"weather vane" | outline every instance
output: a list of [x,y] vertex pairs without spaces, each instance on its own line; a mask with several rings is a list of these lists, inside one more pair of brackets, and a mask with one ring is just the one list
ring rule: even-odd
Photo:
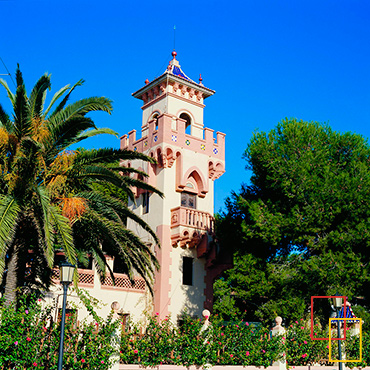
[[174,25],[174,46],[173,50],[175,50],[175,46],[176,36],[176,25]]

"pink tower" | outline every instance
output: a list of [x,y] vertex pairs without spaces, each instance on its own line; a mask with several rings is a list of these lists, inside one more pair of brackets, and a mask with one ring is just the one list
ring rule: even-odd
[[[177,53],[173,51],[173,57],[164,73],[149,83],[147,79],[144,86],[132,95],[143,101],[143,111],[141,137],[136,138],[136,129],[121,137],[121,148],[142,152],[156,159],[158,164],[150,165],[141,161],[135,161],[127,165],[144,170],[149,176],[147,182],[162,191],[165,196],[162,200],[158,195],[136,190],[136,204],[130,204],[131,209],[146,221],[156,232],[161,241],[161,248],[156,247],[155,252],[161,266],[155,277],[153,307],[153,312],[164,318],[169,314],[174,322],[183,312],[200,317],[203,308],[212,309],[213,281],[223,270],[230,267],[230,263],[220,256],[214,233],[214,181],[225,172],[225,134],[217,131],[215,139],[211,129],[204,127],[203,118],[204,100],[216,92],[205,87],[200,77],[199,83],[193,81],[183,72],[176,58]],[[127,226],[133,228],[150,246],[154,241],[143,231],[137,230],[133,223]]]

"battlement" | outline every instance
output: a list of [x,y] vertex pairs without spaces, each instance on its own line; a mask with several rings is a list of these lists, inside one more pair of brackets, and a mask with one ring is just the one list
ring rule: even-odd
[[225,161],[225,134],[220,132],[216,132],[216,138],[214,138],[214,130],[207,128],[203,128],[203,139],[186,133],[186,120],[165,113],[149,121],[146,127],[143,127],[142,136],[140,139],[136,139],[136,130],[132,130],[128,134],[121,137],[121,149],[125,149],[142,152],[146,152],[161,144],[166,144],[172,146],[191,150],[195,152],[202,153],[221,161]]

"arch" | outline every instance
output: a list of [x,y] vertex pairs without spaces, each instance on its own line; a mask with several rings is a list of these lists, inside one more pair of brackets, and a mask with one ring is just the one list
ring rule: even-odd
[[167,167],[171,168],[177,157],[174,153],[173,149],[170,147],[166,147],[165,146],[164,151],[166,158]]
[[193,115],[190,111],[183,109],[182,109],[177,112],[177,116],[182,119],[185,120],[185,133],[189,135],[191,135],[191,132],[192,126],[195,122],[194,116]]
[[182,180],[178,187],[180,188],[180,191],[183,191],[186,186],[187,181],[188,181],[191,177],[196,184],[197,188],[197,193],[199,197],[205,197],[206,193],[208,192],[208,188],[207,183],[202,173],[196,166],[192,166],[192,167],[188,169],[182,178]]
[[165,162],[166,162],[163,154],[162,151],[161,147],[158,147],[156,151],[156,159],[158,163],[159,168],[160,167],[164,167],[165,166]]
[[225,172],[224,168],[224,164],[220,162],[217,162],[216,165],[213,161],[209,161],[208,166],[208,177],[213,180],[217,179],[218,178]]
[[160,112],[159,111],[155,111],[151,116],[151,120],[154,120],[155,121],[155,125],[154,130],[157,131],[158,129],[158,119],[160,115]]
[[179,117],[180,118],[184,120],[185,120],[185,134],[190,135],[191,135],[191,123],[192,125],[191,117],[186,113],[181,113]]

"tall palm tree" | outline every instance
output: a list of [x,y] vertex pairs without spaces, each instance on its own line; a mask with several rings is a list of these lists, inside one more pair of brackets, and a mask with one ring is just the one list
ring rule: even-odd
[[[91,97],[67,104],[73,90],[84,83],[82,79],[71,87],[67,85],[55,93],[47,107],[45,103],[47,90],[51,88],[50,75],[45,74],[38,80],[28,97],[19,65],[16,72],[16,93],[12,92],[4,80],[0,80],[5,89],[13,107],[13,113],[11,118],[0,104],[0,281],[4,276],[5,282],[4,297],[8,306],[16,301],[16,289],[24,285],[26,270],[51,271],[54,261],[55,248],[62,249],[68,261],[76,265],[80,250],[92,253],[99,272],[104,276],[106,261],[102,246],[114,255],[119,255],[130,270],[134,269],[150,283],[154,270],[158,265],[151,249],[134,234],[125,228],[125,218],[131,217],[151,234],[156,244],[159,240],[146,223],[129,211],[123,199],[103,192],[102,188],[109,186],[133,197],[130,186],[137,186],[162,195],[143,181],[133,179],[130,175],[137,170],[120,167],[120,160],[139,159],[152,162],[150,158],[140,153],[113,149],[83,150],[67,150],[70,146],[95,135],[104,133],[115,134],[111,129],[98,129],[87,114],[93,111],[102,111],[110,114],[112,110],[111,101],[104,97]],[[27,265],[26,257],[30,251],[35,255],[33,262],[36,266]],[[50,279],[44,282],[46,289],[50,283]]]

